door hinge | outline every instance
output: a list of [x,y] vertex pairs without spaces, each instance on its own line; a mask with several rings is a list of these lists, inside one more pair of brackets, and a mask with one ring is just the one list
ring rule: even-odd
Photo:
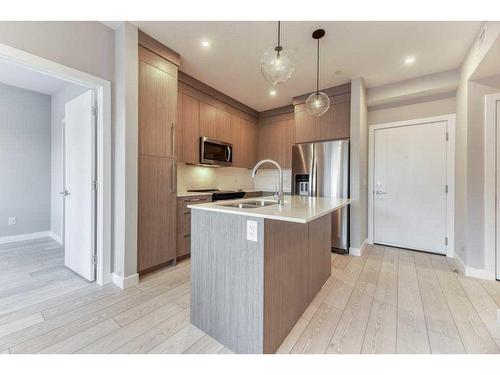
[[93,256],[92,254],[91,260],[91,264],[96,265],[97,263],[97,256],[95,253]]
[[98,107],[96,106],[92,106],[91,112],[93,116],[97,116],[98,114]]
[[95,181],[92,181],[92,190],[98,191],[97,190],[97,180],[93,180]]
[[449,245],[448,244],[448,237],[445,237],[445,246]]
[[445,188],[445,192],[447,195],[448,191],[448,186],[446,183]]
[[446,132],[446,141],[450,140],[449,139],[449,134],[450,133]]

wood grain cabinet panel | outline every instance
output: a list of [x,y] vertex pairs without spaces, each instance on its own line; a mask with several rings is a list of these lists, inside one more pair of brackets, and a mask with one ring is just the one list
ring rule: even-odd
[[331,100],[331,105],[328,111],[320,119],[320,139],[323,140],[350,138],[350,95],[346,94],[338,97],[333,97]]
[[183,150],[183,142],[184,144],[183,137],[183,95],[180,93],[178,93],[177,102],[177,120],[175,126],[176,129],[175,134],[175,154],[178,161],[184,161]]
[[138,271],[142,272],[172,260],[176,257],[176,217],[174,209],[176,205],[175,180],[176,159],[151,156],[139,155],[139,208],[138,229],[139,233],[138,240]]
[[207,137],[213,139],[217,139],[217,108],[214,106],[204,102],[200,102],[199,116],[200,126],[200,136]]
[[231,138],[231,117],[230,113],[221,109],[217,108],[216,115],[216,139],[220,141],[226,142],[230,142]]
[[284,162],[285,168],[291,169],[292,167],[292,148],[295,143],[296,143],[295,138],[295,120],[293,119],[288,119],[290,120],[286,120],[286,124],[285,145],[285,164]]
[[152,259],[156,257],[156,253],[158,248],[158,237],[157,233],[159,228],[159,224],[156,198],[158,195],[158,176],[157,172],[158,168],[158,158],[153,156],[147,156],[139,155],[139,159],[138,206],[138,270],[140,271],[147,268],[152,263]]
[[[153,269],[175,259],[177,249],[176,240],[176,157],[178,153],[175,148],[178,141],[182,142],[183,128],[182,130],[183,113],[177,114],[179,108],[183,106],[182,98],[178,104],[177,67],[167,60],[139,45],[139,144],[138,219],[138,272],[144,272]],[[178,121],[180,126],[175,126]]]
[[320,120],[317,118],[308,114],[305,109],[301,109],[295,113],[295,139],[296,143],[312,142],[320,139]]
[[177,198],[177,256],[178,258],[186,256],[190,254],[191,234],[191,209],[186,206],[192,204],[197,204],[211,202],[211,196],[192,196],[188,197],[181,197]]
[[199,149],[200,127],[199,117],[200,111],[200,101],[197,99],[187,95],[181,94],[182,96],[183,126],[182,124],[183,132],[183,162],[195,164],[199,162]]
[[170,157],[175,157],[174,150],[176,113],[177,107],[177,77],[164,70],[159,68],[160,64],[153,65],[148,57],[147,61],[141,60],[139,63],[139,125],[140,129],[139,136],[139,153],[143,155],[152,155]]
[[233,167],[244,167],[243,155],[241,133],[241,124],[243,120],[238,116],[232,113],[230,123],[230,137],[229,141],[233,146],[233,153],[232,157],[233,161]]
[[241,146],[243,154],[243,163],[242,167],[249,168],[253,168],[257,161],[258,157],[258,128],[256,123],[252,121],[246,119],[242,119],[241,128]]

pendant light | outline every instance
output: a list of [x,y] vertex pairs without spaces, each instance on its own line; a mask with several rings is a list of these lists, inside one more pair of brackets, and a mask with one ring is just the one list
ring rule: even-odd
[[284,83],[291,77],[295,69],[295,65],[289,52],[283,49],[280,36],[281,28],[281,24],[278,20],[277,46],[267,49],[261,59],[261,73],[267,81],[273,85]]
[[321,116],[329,110],[330,104],[330,100],[329,96],[324,93],[319,91],[319,44],[320,40],[325,34],[325,29],[318,29],[313,32],[312,37],[317,40],[317,49],[316,82],[316,91],[311,94],[307,99],[305,105],[306,111],[311,115],[317,117]]

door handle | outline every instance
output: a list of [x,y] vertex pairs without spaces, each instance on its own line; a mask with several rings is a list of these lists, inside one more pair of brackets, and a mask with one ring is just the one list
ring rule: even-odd
[[175,193],[176,191],[176,161],[174,160],[172,160],[171,165],[171,193]]
[[375,191],[375,194],[378,195],[387,195],[388,193],[387,192],[379,191]]
[[171,124],[171,146],[172,154],[174,157],[176,153],[175,150],[175,125],[173,121]]
[[228,146],[227,146],[225,154],[226,154],[226,160],[228,163],[231,159],[231,148]]
[[65,196],[71,195],[70,194],[68,190],[64,190],[64,191],[59,192],[60,195]]

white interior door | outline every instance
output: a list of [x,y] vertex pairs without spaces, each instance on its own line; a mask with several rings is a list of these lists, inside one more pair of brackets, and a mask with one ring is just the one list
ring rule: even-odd
[[497,196],[496,203],[496,267],[496,279],[500,281],[500,204],[499,200],[500,194],[500,184],[499,180],[500,174],[500,152],[498,151],[500,146],[500,101],[497,101],[496,104],[496,160],[496,185],[497,183],[496,190],[497,190],[496,195]]
[[447,196],[446,187],[447,121],[428,123],[374,130],[374,172],[373,185],[374,197],[373,234],[375,243],[444,254],[446,253],[446,230]]
[[95,122],[92,111],[95,101],[94,92],[90,90],[65,104],[65,129],[64,134],[65,142],[64,153],[65,159],[64,163],[65,169],[64,177],[65,193],[64,215],[65,239],[65,265],[88,280],[93,281],[95,277],[95,266],[92,261],[95,250],[95,191],[92,183],[95,178]]

